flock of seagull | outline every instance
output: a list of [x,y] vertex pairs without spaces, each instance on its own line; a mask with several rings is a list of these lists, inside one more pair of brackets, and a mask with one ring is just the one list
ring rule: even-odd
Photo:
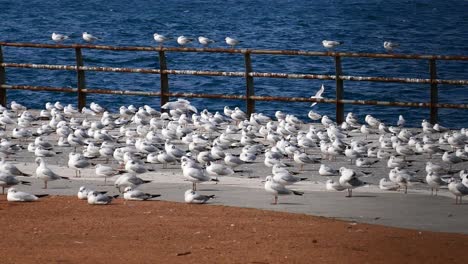
[[[218,183],[220,177],[236,174],[236,169],[246,166],[266,166],[272,173],[263,179],[265,191],[274,197],[273,204],[277,204],[279,195],[303,195],[303,192],[290,189],[291,185],[306,180],[303,169],[310,164],[320,165],[318,175],[328,177],[324,187],[331,191],[347,191],[347,197],[352,197],[352,189],[368,185],[361,177],[369,177],[366,168],[386,167],[389,171],[388,178],[381,178],[378,188],[389,191],[406,190],[414,182],[426,182],[436,196],[439,189],[445,185],[456,198],[456,203],[461,203],[463,196],[468,195],[468,170],[453,169],[452,165],[461,163],[465,167],[468,160],[468,129],[450,130],[437,124],[433,125],[423,119],[422,129],[406,129],[404,117],[400,116],[396,126],[389,126],[369,114],[362,122],[354,113],[348,113],[345,122],[337,124],[327,116],[311,109],[308,116],[313,122],[305,123],[294,115],[276,111],[274,119],[259,112],[249,116],[239,108],[224,107],[223,113],[204,110],[200,112],[187,100],[179,99],[163,105],[161,112],[147,105],[141,107],[121,106],[118,113],[113,114],[94,102],[80,111],[71,105],[64,106],[59,102],[46,104],[45,108],[36,116],[24,106],[13,101],[8,109],[0,106],[0,125],[5,126],[0,132],[0,187],[8,188],[7,201],[36,201],[40,196],[20,191],[12,186],[31,183],[25,180],[30,176],[5,159],[14,156],[25,148],[34,155],[37,166],[34,176],[43,181],[46,190],[50,181],[73,178],[55,173],[47,164],[46,157],[67,156],[55,147],[69,150],[67,166],[76,172],[74,177],[82,177],[81,169],[94,167],[96,176],[106,179],[116,176],[114,184],[125,200],[147,200],[161,196],[140,191],[138,186],[151,182],[137,176],[155,170],[149,164],[179,164],[182,178],[192,183],[192,188],[183,193],[186,203],[205,203],[215,196],[202,194],[197,191],[197,184],[212,181]],[[77,196],[91,204],[109,204],[117,197],[83,186],[79,190]],[[426,176],[423,180],[411,167],[422,159],[426,161]],[[333,161],[349,160],[351,166],[333,167]],[[312,98],[321,98],[325,88],[322,86]],[[367,136],[378,137],[376,141],[368,141]],[[294,163],[300,168],[294,170]],[[34,124],[38,129],[32,130]],[[310,155],[314,151],[319,154]],[[419,160],[413,158],[420,155]]]
[[[322,44],[327,50],[332,50],[338,46],[339,46],[345,43],[341,41],[327,40],[323,40]],[[161,46],[166,42],[175,39],[161,34],[155,33],[153,35],[153,39]],[[195,38],[188,37],[183,35],[176,38],[176,42],[183,47],[193,42]],[[57,43],[60,43],[70,38],[69,36],[62,34],[53,32],[51,36],[52,40]],[[102,39],[91,34],[87,32],[82,32],[82,39],[86,42],[91,43]],[[207,47],[217,41],[200,35],[197,39],[200,45]],[[384,41],[383,46],[386,51],[391,52],[400,46],[399,44],[394,42],[388,41]],[[232,48],[233,48],[243,42],[242,41],[231,37],[225,37],[224,42]]]

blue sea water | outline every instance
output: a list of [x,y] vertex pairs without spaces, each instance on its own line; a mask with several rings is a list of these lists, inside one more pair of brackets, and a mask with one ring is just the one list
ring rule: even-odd
[[[240,48],[265,49],[293,49],[323,51],[321,40],[326,39],[345,41],[338,51],[383,53],[383,41],[388,40],[400,43],[399,53],[414,54],[468,55],[468,1],[454,0],[408,0],[404,1],[334,0],[260,1],[224,0],[203,1],[185,0],[170,1],[142,0],[124,1],[84,0],[79,1],[61,0],[18,0],[14,1],[0,1],[0,41],[16,42],[52,43],[50,36],[52,32],[65,33],[72,38],[64,44],[82,43],[81,33],[86,31],[103,38],[98,44],[111,45],[155,46],[152,36],[154,32],[175,37],[182,35],[193,37],[203,35],[216,40],[214,47],[225,47],[224,38],[230,35],[243,41]],[[345,81],[345,99],[423,102],[429,101],[429,85],[361,82]],[[429,78],[429,61],[343,58],[343,73],[348,75]],[[253,71],[324,74],[334,74],[334,61],[329,58],[252,55]],[[244,71],[243,55],[234,54],[168,53],[168,68],[225,71]],[[175,92],[243,94],[245,90],[245,80],[241,78],[209,77],[170,75],[170,90]],[[324,83],[326,87],[324,97],[335,98],[334,81],[254,78],[256,95],[310,96]],[[126,90],[159,91],[159,75],[92,72],[86,72],[87,87]],[[84,50],[85,65],[99,66],[159,68],[157,53],[149,52],[117,52]],[[7,68],[7,84],[76,87],[76,76],[75,72]],[[75,65],[74,50],[54,50],[4,47],[5,62],[61,64]],[[429,117],[429,110],[424,108],[411,108],[346,105],[345,112],[352,111],[360,115],[370,113],[387,122],[394,123],[400,113],[413,125]],[[16,100],[32,108],[42,108],[45,102],[58,100],[64,103],[76,103],[76,95],[72,94],[22,91],[8,91],[8,101]],[[88,102],[95,101],[114,111],[118,105],[126,104],[158,106],[159,98],[128,96],[88,95]],[[257,111],[272,115],[277,110],[293,113],[305,119],[309,108],[308,103],[257,102]],[[468,62],[452,61],[437,61],[437,75],[444,79],[468,79]],[[439,85],[440,103],[468,103],[468,87]],[[468,127],[468,110],[440,109],[439,114],[441,124],[452,127]],[[222,109],[224,105],[246,107],[242,101],[224,100],[191,99],[196,106],[214,111]],[[315,108],[319,112],[334,117],[334,104],[320,104]],[[167,46],[177,46],[174,41]]]

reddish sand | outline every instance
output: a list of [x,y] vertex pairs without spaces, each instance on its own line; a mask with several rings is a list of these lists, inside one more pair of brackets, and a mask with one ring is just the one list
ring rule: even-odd
[[426,232],[347,222],[312,216],[219,206],[195,205],[157,201],[137,202],[125,202],[119,199],[109,206],[92,206],[73,197],[49,197],[33,203],[8,203],[2,195],[0,201],[0,228],[1,232],[0,263],[186,263],[373,263],[460,263],[468,246],[468,235]]

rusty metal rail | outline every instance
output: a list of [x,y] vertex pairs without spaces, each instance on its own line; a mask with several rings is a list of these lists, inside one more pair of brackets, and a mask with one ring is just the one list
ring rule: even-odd
[[[86,94],[105,94],[151,96],[161,97],[161,105],[169,101],[169,97],[208,98],[245,100],[249,114],[255,111],[255,101],[317,102],[336,104],[336,119],[338,123],[344,121],[344,104],[430,108],[430,119],[432,123],[437,122],[438,108],[447,108],[468,109],[468,104],[444,104],[438,103],[438,85],[468,85],[468,79],[454,80],[437,79],[436,70],[436,60],[445,60],[468,61],[468,56],[415,55],[336,52],[319,52],[295,50],[261,50],[239,49],[205,48],[153,47],[121,46],[87,45],[76,44],[70,45],[0,42],[0,103],[6,106],[6,90],[25,90],[76,93],[79,108],[86,106]],[[350,100],[344,99],[344,81],[390,82],[399,83],[417,83],[430,85],[430,102],[396,102],[365,100]],[[352,76],[342,75],[341,57],[360,58],[424,60],[429,61],[429,78],[408,78],[364,76]],[[302,97],[256,96],[254,86],[254,78],[308,79],[327,80],[336,80],[336,99],[318,99]],[[254,71],[251,60],[251,55],[317,56],[322,57],[333,57],[335,64],[335,75],[258,72]],[[168,69],[165,52],[225,53],[240,54],[244,56],[245,68],[244,72],[219,71],[185,70]],[[169,75],[220,76],[246,78],[246,90],[245,95],[176,93],[171,93],[169,89]],[[155,74],[160,75],[161,80],[159,92],[151,92],[87,88],[85,76],[86,71]],[[141,68],[109,67],[85,66],[81,51],[85,49],[103,50],[114,51],[128,51],[155,52],[159,58],[159,69]],[[77,88],[33,86],[25,85],[6,85],[6,68],[24,68],[54,70],[73,71],[77,72]],[[76,65],[56,65],[4,62],[2,47],[64,49],[75,49]]]

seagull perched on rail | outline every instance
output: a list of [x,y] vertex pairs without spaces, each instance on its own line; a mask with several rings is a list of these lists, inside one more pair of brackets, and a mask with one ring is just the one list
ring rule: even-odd
[[169,40],[173,38],[167,37],[166,36],[156,33],[154,33],[153,36],[154,40],[159,43],[160,46],[162,46],[164,42],[168,41]]
[[83,32],[82,37],[86,42],[93,42],[97,40],[100,40],[100,38],[93,36],[93,35],[86,32]]
[[243,42],[236,39],[230,37],[226,37],[225,40],[226,43],[233,48],[241,42]]
[[392,52],[395,48],[399,47],[400,45],[396,43],[388,41],[385,41],[383,44],[384,49],[388,52]]
[[345,43],[341,41],[324,40],[323,40],[322,43],[323,46],[328,49],[331,50],[336,47]]
[[215,41],[206,37],[200,36],[198,38],[199,43],[203,45],[205,47],[206,47],[210,44],[215,42]]
[[63,34],[61,34],[53,32],[51,37],[53,41],[57,42],[58,43],[59,43],[69,38],[69,37]]
[[184,46],[189,43],[193,41],[193,40],[194,39],[183,36],[179,36],[177,39],[177,43],[182,46]]

